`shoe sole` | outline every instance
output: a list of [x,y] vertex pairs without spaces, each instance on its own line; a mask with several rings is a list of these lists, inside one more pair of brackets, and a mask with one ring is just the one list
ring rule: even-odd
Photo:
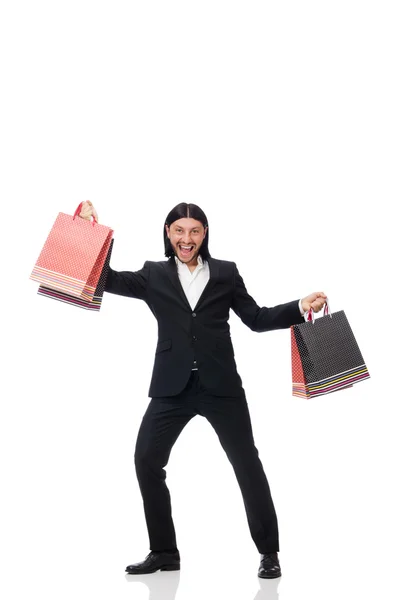
[[272,579],[281,577],[282,574],[280,572],[279,574],[273,575],[259,575],[258,573],[258,577],[261,578],[268,579]]
[[156,572],[160,570],[161,571],[175,571],[180,570],[180,565],[165,565],[161,567],[151,570],[138,570],[134,571],[126,569],[127,574],[135,574],[139,575],[144,574],[151,574]]

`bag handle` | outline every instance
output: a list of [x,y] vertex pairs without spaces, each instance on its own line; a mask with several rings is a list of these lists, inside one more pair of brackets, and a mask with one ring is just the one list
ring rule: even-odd
[[[315,314],[312,308],[310,308],[305,315],[305,320],[314,324],[315,320],[314,314]],[[323,316],[329,315],[332,319],[332,315],[330,311],[329,302],[328,298],[327,298],[324,305],[324,311]]]
[[[83,203],[82,201],[78,206],[74,214],[73,219],[74,220],[76,216],[77,216],[80,214]],[[93,214],[92,216],[92,225],[94,226],[97,221],[97,220]]]

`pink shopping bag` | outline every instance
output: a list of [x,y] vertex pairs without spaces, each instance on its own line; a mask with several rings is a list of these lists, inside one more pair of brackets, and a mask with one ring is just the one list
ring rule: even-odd
[[77,217],[80,212],[82,204],[81,202],[73,216],[60,212],[57,217],[29,278],[38,282],[47,288],[65,293],[92,303],[111,243],[113,232],[111,228],[97,223],[96,219],[89,221]]

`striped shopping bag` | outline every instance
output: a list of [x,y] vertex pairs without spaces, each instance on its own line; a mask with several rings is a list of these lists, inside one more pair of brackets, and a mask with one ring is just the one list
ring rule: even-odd
[[46,288],[92,303],[112,240],[113,230],[106,226],[98,224],[95,218],[91,221],[75,217],[81,212],[82,203],[80,203],[73,216],[60,212],[57,217],[30,276],[32,280],[36,281]]
[[370,377],[369,373],[360,350],[346,316],[343,310],[330,314],[328,302],[324,306],[324,316],[314,319],[314,312],[310,310],[305,323],[298,324],[291,326],[292,383],[292,395],[308,399],[327,394],[349,387]]
[[[48,287],[40,285],[37,293],[43,296],[85,309],[93,311],[99,311],[101,307],[109,265],[114,240],[112,239],[99,280],[98,284],[93,297],[92,301],[85,300],[60,291],[54,290]],[[106,248],[104,246],[101,252]]]

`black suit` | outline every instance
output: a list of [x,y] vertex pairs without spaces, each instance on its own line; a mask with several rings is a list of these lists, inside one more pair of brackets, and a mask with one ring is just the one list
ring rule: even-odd
[[271,308],[260,308],[248,293],[235,263],[209,258],[210,278],[193,312],[179,280],[175,258],[171,257],[168,261],[155,262],[146,261],[142,269],[135,272],[116,272],[110,268],[105,291],[144,300],[158,321],[158,340],[149,395],[152,399],[143,418],[138,435],[135,453],[135,464],[143,499],[151,550],[162,550],[176,548],[176,542],[165,470],[172,447],[183,428],[192,417],[198,414],[207,418],[214,428],[233,467],[242,493],[251,534],[259,552],[278,552],[278,535],[277,520],[267,480],[254,443],[248,408],[241,379],[237,371],[228,323],[230,307],[252,331],[259,332],[284,328],[303,321],[297,300]]
[[144,300],[158,321],[158,340],[149,396],[174,396],[184,389],[189,379],[194,358],[196,358],[202,384],[215,396],[241,396],[241,379],[237,372],[228,322],[230,307],[252,331],[258,332],[289,327],[303,320],[298,307],[298,300],[271,308],[260,308],[248,293],[234,262],[209,259],[210,279],[193,312],[181,286],[174,257],[167,261],[157,262],[146,261],[143,268],[136,272],[116,272],[110,269],[105,289],[109,292]]

